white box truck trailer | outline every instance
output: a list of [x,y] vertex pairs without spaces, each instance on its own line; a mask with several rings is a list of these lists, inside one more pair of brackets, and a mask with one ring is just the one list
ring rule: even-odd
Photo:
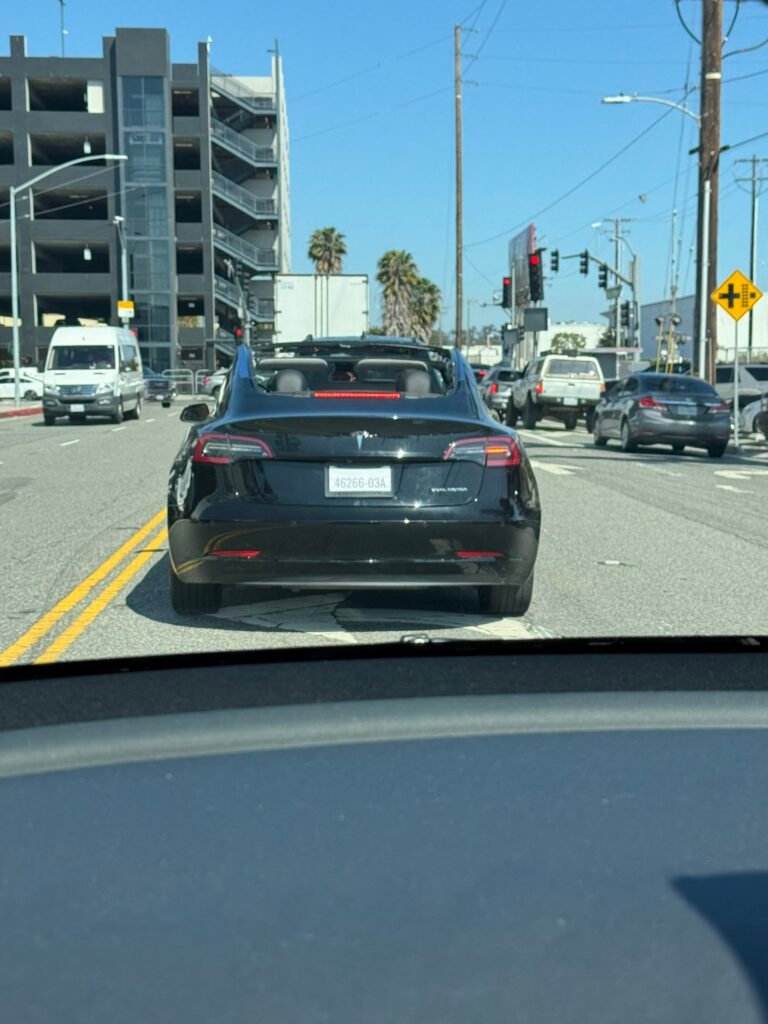
[[298,341],[310,335],[315,337],[332,336],[360,336],[369,330],[368,275],[277,274],[275,281],[275,299],[274,330],[276,343]]

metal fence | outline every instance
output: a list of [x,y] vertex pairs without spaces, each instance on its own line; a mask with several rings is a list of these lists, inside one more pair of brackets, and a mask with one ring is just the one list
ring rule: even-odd
[[195,376],[192,370],[180,368],[181,369],[168,369],[163,371],[162,375],[173,380],[176,385],[178,395],[186,395],[190,396],[195,394]]

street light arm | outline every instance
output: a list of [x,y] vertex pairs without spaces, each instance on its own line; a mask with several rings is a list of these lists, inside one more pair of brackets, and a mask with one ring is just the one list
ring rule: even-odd
[[11,186],[10,193],[17,194],[33,186],[51,175],[69,167],[97,160],[101,160],[124,161],[128,159],[127,155],[121,154],[93,154],[77,158],[50,168],[22,184],[17,186]]
[[606,104],[637,102],[642,102],[653,103],[666,106],[677,110],[690,117],[700,128],[701,122],[701,118],[687,107],[676,102],[658,97],[642,96],[635,94],[627,96],[625,95],[615,97],[611,96],[602,98],[602,102]]

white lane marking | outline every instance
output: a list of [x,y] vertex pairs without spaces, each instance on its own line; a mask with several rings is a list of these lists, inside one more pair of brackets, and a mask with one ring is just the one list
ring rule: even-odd
[[754,491],[742,489],[734,486],[730,485],[717,484],[715,488],[734,493],[743,494],[754,494]]
[[639,468],[642,468],[650,470],[659,474],[671,477],[681,477],[683,474],[669,470],[663,468],[646,462],[632,462],[631,464]]
[[175,412],[173,413],[168,414],[168,418],[172,418],[176,416],[176,414]]
[[535,470],[541,470],[554,475],[563,476],[568,476],[573,475],[573,470],[582,467],[567,467],[554,463],[547,462],[535,459],[530,459],[530,463]]
[[518,639],[530,639],[532,635],[530,629],[526,627],[522,620],[515,618],[504,618],[496,622],[468,627],[470,632],[499,639],[511,640]]
[[534,440],[560,447],[584,447],[581,445],[574,445],[570,443],[559,441],[544,434],[540,433],[536,433],[520,430],[518,432],[521,436],[525,436],[530,440]]
[[155,422],[155,420],[154,418],[150,418],[148,419],[147,419],[143,422],[150,423]]
[[75,440],[71,440],[64,442],[60,443],[60,446],[63,447],[76,444],[79,443],[79,439],[73,439]]
[[731,479],[748,479],[755,476],[768,476],[768,469],[749,469],[745,468],[736,470],[714,470],[715,475]]
[[118,432],[126,429],[126,427],[124,426],[120,426],[112,428],[112,432]]

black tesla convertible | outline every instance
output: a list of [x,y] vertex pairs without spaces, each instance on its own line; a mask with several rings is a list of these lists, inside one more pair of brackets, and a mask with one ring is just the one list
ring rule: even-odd
[[530,604],[540,525],[539,495],[531,465],[516,433],[491,419],[478,393],[471,368],[458,351],[429,346],[412,339],[371,336],[359,338],[320,338],[254,350],[240,347],[213,414],[204,403],[186,407],[181,418],[192,425],[171,469],[168,506],[171,602],[179,614],[217,611],[226,585],[365,588],[477,586],[483,607],[494,614],[523,615]]

